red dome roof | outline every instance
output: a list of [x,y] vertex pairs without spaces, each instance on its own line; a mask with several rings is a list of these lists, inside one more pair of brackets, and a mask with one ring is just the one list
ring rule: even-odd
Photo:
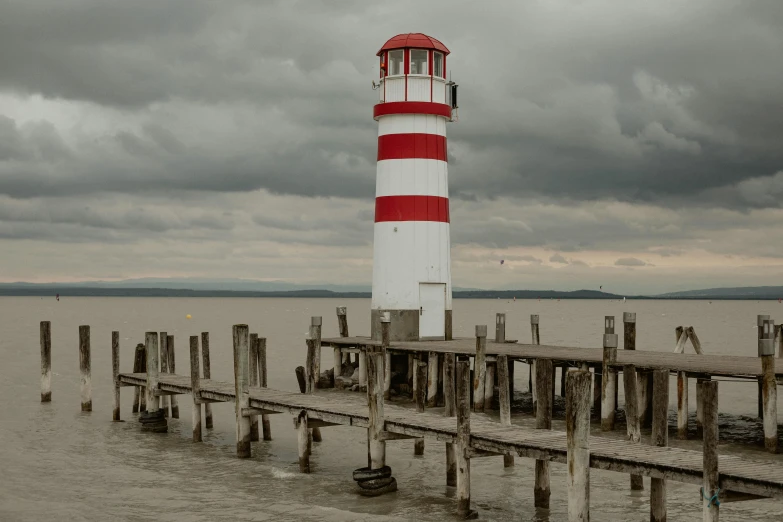
[[450,52],[443,43],[436,39],[421,33],[407,33],[395,36],[386,42],[377,53],[378,56],[384,51],[391,49],[409,48],[434,49],[449,55]]

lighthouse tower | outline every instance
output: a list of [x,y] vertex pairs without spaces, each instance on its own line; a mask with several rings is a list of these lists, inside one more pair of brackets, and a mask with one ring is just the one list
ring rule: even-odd
[[418,33],[398,35],[387,41],[378,53],[380,64],[379,102],[374,107],[374,118],[379,124],[377,163],[372,302],[371,306],[372,338],[380,338],[380,319],[382,312],[391,312],[391,341],[452,339],[452,303],[446,126],[456,108],[456,85],[446,80],[446,60],[449,50],[437,39]]

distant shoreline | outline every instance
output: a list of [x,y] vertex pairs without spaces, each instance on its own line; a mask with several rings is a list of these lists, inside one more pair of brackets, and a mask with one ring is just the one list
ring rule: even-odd
[[[337,292],[326,290],[258,291],[214,290],[196,290],[161,288],[106,288],[37,286],[33,287],[10,287],[0,287],[0,296],[9,297],[53,297],[58,294],[62,297],[192,297],[281,298],[371,298],[371,292]],[[624,296],[597,291],[585,290],[567,292],[555,291],[532,291],[528,290],[510,291],[500,291],[483,290],[479,291],[453,291],[453,299],[470,299],[533,300],[542,299],[621,300],[625,298],[629,300],[778,300],[777,296],[766,295],[730,296],[713,295],[693,296]]]

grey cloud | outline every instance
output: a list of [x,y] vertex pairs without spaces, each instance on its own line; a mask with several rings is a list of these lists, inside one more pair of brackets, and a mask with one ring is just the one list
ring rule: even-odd
[[621,258],[616,260],[614,264],[615,266],[636,267],[646,266],[649,264],[637,258],[628,257],[630,258]]
[[561,264],[568,264],[569,262],[567,259],[560,254],[553,254],[549,259],[550,262]]

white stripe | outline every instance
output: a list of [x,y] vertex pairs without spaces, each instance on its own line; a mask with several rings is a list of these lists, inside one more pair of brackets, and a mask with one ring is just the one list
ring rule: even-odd
[[395,114],[385,116],[379,120],[379,136],[391,134],[398,134],[419,133],[446,136],[446,118],[438,116],[423,114]]
[[377,161],[376,197],[398,195],[423,195],[444,197],[448,198],[448,163],[443,161],[428,159],[394,159]]

